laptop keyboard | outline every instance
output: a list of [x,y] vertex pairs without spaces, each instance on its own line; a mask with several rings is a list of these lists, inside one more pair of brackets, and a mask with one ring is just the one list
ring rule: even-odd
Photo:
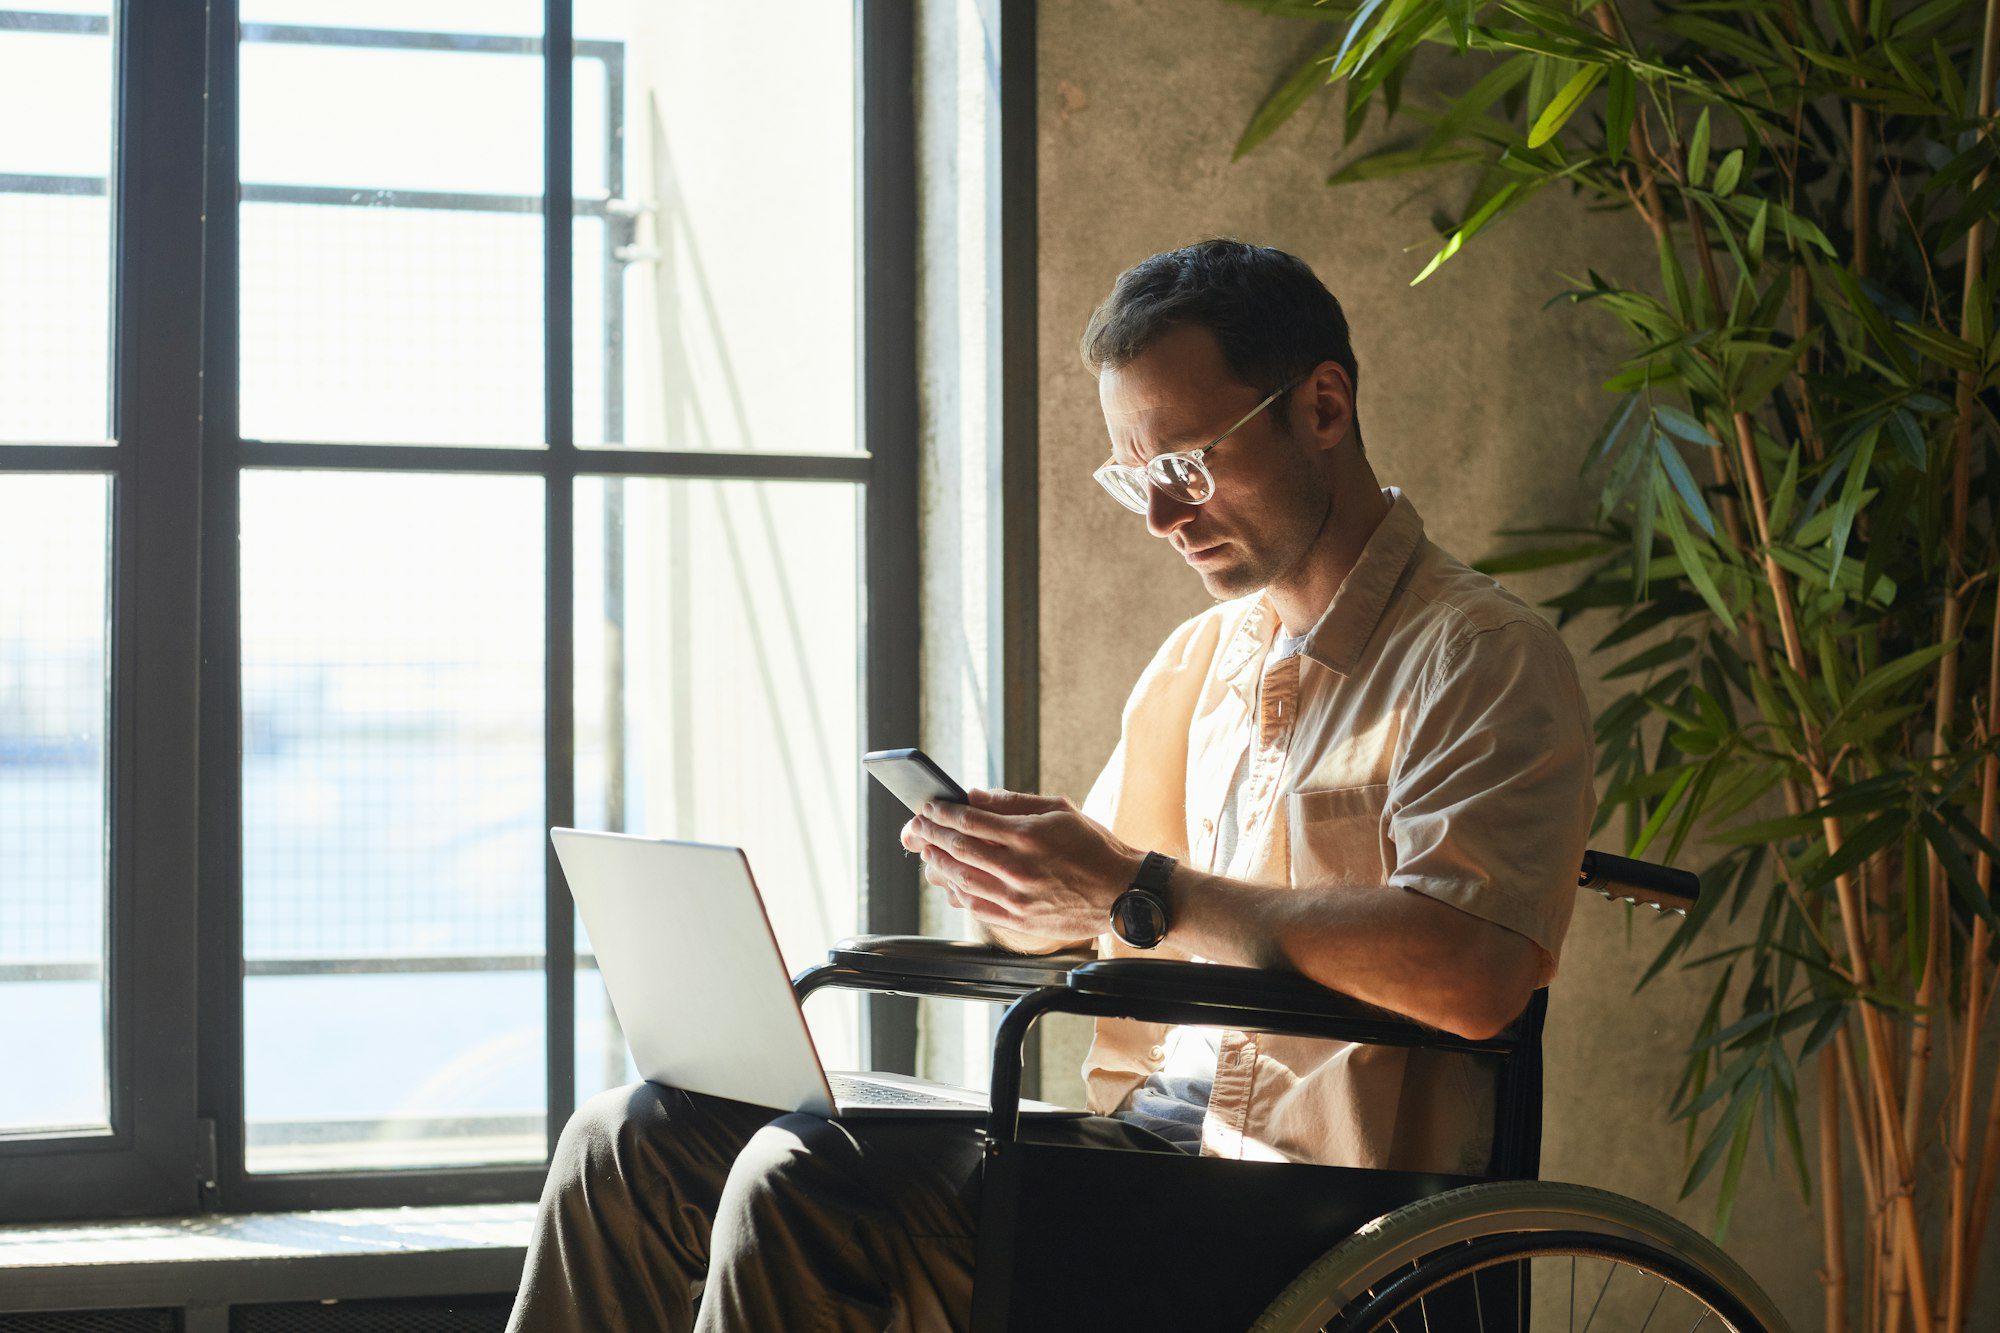
[[827,1077],[837,1102],[857,1106],[878,1106],[941,1107],[962,1108],[986,1105],[983,1099],[952,1096],[945,1092],[917,1089],[895,1084],[887,1084],[830,1072]]

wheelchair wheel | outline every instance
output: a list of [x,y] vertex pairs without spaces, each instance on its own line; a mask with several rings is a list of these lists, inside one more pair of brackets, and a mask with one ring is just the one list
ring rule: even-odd
[[1506,1181],[1476,1184],[1425,1199],[1379,1218],[1321,1257],[1288,1287],[1253,1326],[1252,1333],[1363,1333],[1526,1332],[1531,1329],[1725,1329],[1740,1333],[1788,1333],[1782,1316],[1740,1266],[1704,1237],[1652,1207],[1606,1191],[1556,1182]]

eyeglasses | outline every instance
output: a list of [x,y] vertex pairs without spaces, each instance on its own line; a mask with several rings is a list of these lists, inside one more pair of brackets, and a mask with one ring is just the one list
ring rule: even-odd
[[1179,504],[1200,505],[1212,497],[1216,485],[1203,460],[1206,455],[1287,392],[1304,382],[1310,372],[1290,380],[1258,403],[1222,433],[1199,449],[1158,454],[1139,467],[1129,467],[1109,460],[1092,474],[1102,487],[1125,508],[1144,515],[1149,507],[1148,485]]

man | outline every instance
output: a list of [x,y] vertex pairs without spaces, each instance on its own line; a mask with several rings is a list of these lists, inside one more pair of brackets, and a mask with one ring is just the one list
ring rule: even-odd
[[[1096,939],[1102,950],[1290,969],[1447,1031],[1480,1038],[1502,1029],[1554,972],[1594,805],[1589,717],[1566,646],[1528,606],[1429,543],[1407,497],[1379,486],[1364,453],[1355,404],[1358,371],[1341,307],[1300,260],[1270,249],[1212,240],[1149,259],[1123,274],[1084,334],[1112,447],[1098,482],[1187,560],[1219,603],[1174,631],[1131,692],[1117,749],[1080,811],[1061,798],[974,791],[970,807],[928,807],[902,834],[927,875],[998,944],[1033,953]],[[512,1328],[682,1328],[706,1272],[698,1329],[962,1327],[969,1313],[979,1157],[975,1125],[838,1122],[766,1111],[642,1084],[593,1098],[566,1129],[553,1166]],[[1472,1056],[1100,1019],[1086,1066],[1090,1119],[1026,1123],[1037,1136],[1116,1148],[1439,1171],[1479,1171],[1490,1151],[1491,1072]]]

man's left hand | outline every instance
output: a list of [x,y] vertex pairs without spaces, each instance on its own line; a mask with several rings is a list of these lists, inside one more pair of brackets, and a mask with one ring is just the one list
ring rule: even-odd
[[988,926],[1047,939],[1072,940],[1096,937],[1107,929],[1111,905],[1134,879],[1144,855],[1077,810],[1066,798],[976,789],[967,793],[972,804],[932,802],[903,828],[903,847],[923,855],[927,882],[945,889],[952,900]]

